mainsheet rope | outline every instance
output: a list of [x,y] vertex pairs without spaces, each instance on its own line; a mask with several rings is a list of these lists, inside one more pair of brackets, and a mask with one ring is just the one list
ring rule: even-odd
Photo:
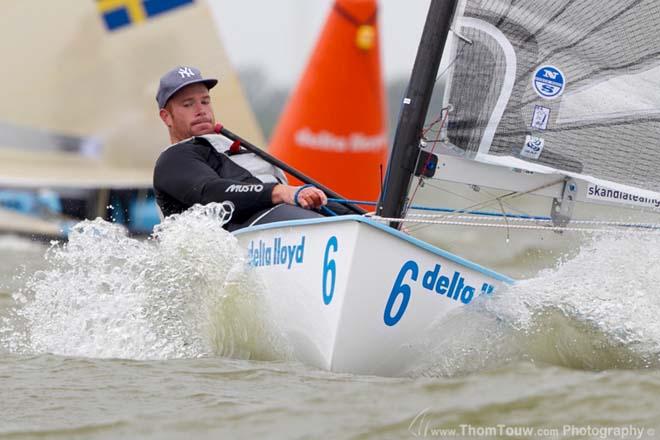
[[[403,222],[445,225],[499,228],[537,230],[563,232],[587,232],[591,233],[602,232],[611,232],[613,227],[625,229],[628,231],[639,232],[660,231],[660,224],[632,224],[612,222],[606,222],[609,228],[566,227],[554,226],[553,224],[543,225],[507,224],[497,223],[484,223],[472,221],[438,220],[434,219],[402,218],[393,218],[381,217],[373,215],[369,217],[376,221],[385,222]],[[599,222],[581,221],[581,223],[598,225]]]
[[[490,212],[473,211],[421,206],[411,206],[410,209],[432,211],[447,213],[442,215],[434,214],[409,213],[406,218],[381,217],[372,213],[366,214],[369,218],[381,222],[398,222],[445,225],[487,227],[513,229],[522,229],[552,231],[583,232],[600,232],[611,231],[613,227],[629,230],[660,231],[660,224],[648,223],[637,223],[610,221],[588,220],[570,220],[573,225],[585,225],[581,227],[565,227],[555,226],[550,217]],[[377,206],[376,202],[356,200],[329,198],[330,202],[358,204],[370,206]],[[595,226],[597,227],[584,227],[585,226]]]

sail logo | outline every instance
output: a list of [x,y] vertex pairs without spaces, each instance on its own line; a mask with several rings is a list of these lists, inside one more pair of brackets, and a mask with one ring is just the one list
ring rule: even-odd
[[194,0],[96,0],[98,10],[101,15],[107,30],[114,31],[136,24],[141,24],[163,13],[167,13],[180,7],[194,4]]
[[531,125],[532,128],[539,130],[545,130],[547,129],[551,111],[551,109],[543,106],[536,105],[533,114]]
[[564,91],[566,84],[566,80],[564,75],[561,70],[554,66],[540,66],[534,73],[532,81],[532,84],[535,91],[541,98],[548,99],[554,99],[560,96]]
[[549,78],[553,80],[556,80],[559,75],[557,74],[559,73],[546,69],[544,69],[543,74],[544,77]]
[[520,156],[532,159],[539,159],[544,147],[544,139],[536,136],[527,135],[526,138],[525,144],[520,152]]
[[190,67],[183,67],[179,69],[178,72],[180,74],[181,78],[188,78],[193,77],[196,75],[195,74],[191,69]]
[[647,197],[645,196],[619,190],[610,189],[596,184],[590,183],[587,189],[587,198],[592,199],[628,205],[643,206],[656,208],[660,208],[660,198]]

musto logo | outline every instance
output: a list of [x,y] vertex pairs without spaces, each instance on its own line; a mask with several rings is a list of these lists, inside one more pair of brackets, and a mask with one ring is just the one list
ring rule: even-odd
[[[411,284],[420,284],[423,288],[431,293],[465,304],[469,304],[475,296],[476,288],[468,283],[459,271],[455,271],[450,277],[442,273],[442,268],[440,264],[436,264],[434,268],[427,271],[420,277],[421,273],[419,266],[416,262],[411,260],[406,262],[400,269],[389,296],[384,312],[384,321],[386,325],[391,326],[396,325],[403,316],[411,299]],[[483,282],[479,293],[489,294],[493,292],[494,286]]]
[[263,185],[259,184],[252,184],[244,185],[236,184],[232,184],[224,191],[227,192],[260,192],[264,189]]

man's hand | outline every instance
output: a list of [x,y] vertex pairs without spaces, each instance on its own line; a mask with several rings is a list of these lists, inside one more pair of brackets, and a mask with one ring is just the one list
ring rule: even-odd
[[293,200],[297,193],[297,201],[300,206],[306,209],[317,209],[327,204],[327,196],[319,189],[315,187],[308,187],[304,188],[298,192],[301,187],[291,186],[282,184],[278,184],[273,188],[272,195],[272,202],[275,204],[284,203],[292,205],[296,205],[296,200]]

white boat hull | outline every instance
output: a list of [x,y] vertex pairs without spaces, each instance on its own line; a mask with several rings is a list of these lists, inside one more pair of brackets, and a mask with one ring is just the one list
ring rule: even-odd
[[510,278],[486,269],[366,218],[357,216],[343,216],[318,219],[280,222],[243,229],[235,233],[240,244],[246,249],[250,263],[266,284],[268,305],[282,318],[277,324],[291,345],[297,359],[314,366],[333,371],[365,374],[396,375],[407,368],[410,344],[419,341],[432,324],[454,309],[472,303],[479,294],[491,294],[504,284],[514,282]]

